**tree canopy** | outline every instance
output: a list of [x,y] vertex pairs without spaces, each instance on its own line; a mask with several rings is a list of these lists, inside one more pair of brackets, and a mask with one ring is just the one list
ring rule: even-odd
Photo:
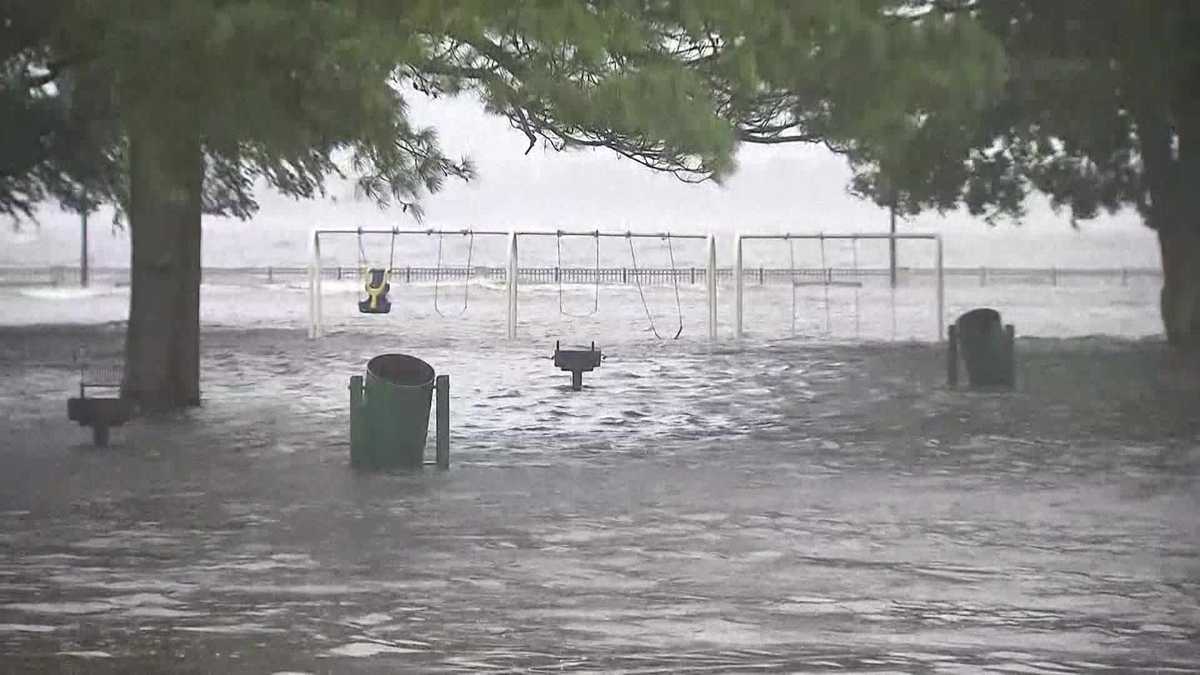
[[365,194],[381,203],[417,207],[421,193],[438,188],[446,178],[470,178],[470,162],[442,155],[434,130],[413,127],[404,115],[408,87],[432,95],[472,92],[529,138],[561,149],[572,146],[607,147],[646,165],[690,180],[719,179],[732,171],[738,143],[814,142],[847,152],[864,166],[940,124],[966,128],[1002,79],[1001,56],[975,23],[945,12],[936,20],[916,20],[912,3],[894,0],[726,2],[722,0],[589,2],[576,0],[537,3],[423,0],[403,3],[254,0],[157,4],[131,0],[73,0],[42,4],[4,0],[3,100],[28,147],[4,155],[18,159],[0,173],[0,211],[16,214],[49,197],[73,206],[85,186],[92,199],[125,204],[126,129],[144,118],[163,119],[204,139],[204,211],[248,218],[254,211],[253,188],[257,180],[299,198],[318,195],[325,177],[351,171]]

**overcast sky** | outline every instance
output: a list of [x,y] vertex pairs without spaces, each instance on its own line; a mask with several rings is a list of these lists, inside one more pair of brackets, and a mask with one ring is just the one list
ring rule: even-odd
[[[426,227],[507,229],[516,226],[533,229],[577,228],[658,231],[715,232],[725,237],[736,231],[878,231],[887,229],[887,212],[847,195],[848,169],[840,158],[817,146],[746,147],[739,156],[739,172],[724,185],[687,185],[601,150],[560,153],[539,147],[525,156],[526,139],[499,118],[485,115],[474,99],[432,100],[413,98],[412,113],[418,121],[436,126],[444,147],[453,154],[470,156],[477,164],[479,179],[469,184],[455,183],[425,200]],[[1129,212],[1084,223],[1073,231],[1065,214],[1055,215],[1039,199],[1022,225],[990,226],[961,212],[942,217],[932,214],[901,223],[901,231],[930,231],[945,234],[948,265],[1101,267],[1158,265],[1158,253],[1153,235]],[[341,227],[415,225],[411,218],[397,210],[383,211],[356,199],[350,186],[338,184],[323,201],[300,202],[263,190],[259,215],[249,223],[207,218],[204,246],[205,265],[220,266],[301,264],[306,256],[306,234],[316,225]],[[40,217],[40,226],[0,230],[0,264],[78,264],[78,219],[47,208]],[[127,233],[111,231],[101,216],[92,241],[93,265],[127,266]]]

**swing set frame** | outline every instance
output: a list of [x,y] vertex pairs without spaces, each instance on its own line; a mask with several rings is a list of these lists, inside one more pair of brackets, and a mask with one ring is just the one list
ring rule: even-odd
[[[935,245],[934,265],[936,274],[936,334],[939,342],[945,341],[944,324],[945,293],[944,288],[944,254],[942,236],[935,233],[895,233],[891,232],[875,233],[868,232],[850,233],[789,233],[775,234],[739,234],[735,236],[735,335],[738,340],[743,339],[744,296],[745,271],[743,267],[743,243],[747,240],[766,240],[787,241],[790,248],[794,240],[819,241],[823,248],[826,240],[851,240],[857,268],[857,241],[862,240],[890,240],[893,244],[900,240],[917,240],[932,241]],[[795,281],[793,277],[793,321],[795,314]],[[846,285],[826,279],[826,293],[829,285]],[[828,313],[828,300],[826,296],[825,306]]]
[[[709,341],[715,343],[717,338],[717,289],[716,240],[712,234],[676,234],[668,232],[651,233],[626,231],[622,232],[597,230],[579,231],[558,230],[550,231],[535,231],[517,230],[509,231],[468,229],[464,230],[377,228],[332,229],[315,228],[310,241],[312,255],[309,270],[309,338],[319,338],[323,332],[322,316],[323,312],[322,290],[321,237],[353,235],[351,236],[451,236],[458,235],[476,237],[504,236],[508,238],[506,283],[507,307],[507,338],[514,341],[517,337],[519,294],[519,242],[521,238],[548,237],[580,237],[595,238],[598,244],[600,238],[627,238],[636,267],[636,254],[633,254],[633,239],[666,239],[669,247],[672,240],[706,240],[705,269],[707,334]],[[678,306],[678,289],[676,285],[676,298]],[[652,329],[658,335],[650,317]]]

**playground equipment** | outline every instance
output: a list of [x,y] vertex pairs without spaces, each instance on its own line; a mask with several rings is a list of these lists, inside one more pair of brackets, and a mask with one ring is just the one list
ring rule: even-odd
[[1015,329],[1013,325],[1004,325],[999,312],[990,308],[977,308],[965,313],[953,324],[948,327],[947,373],[949,386],[954,387],[958,384],[958,365],[960,352],[966,368],[968,384],[971,388],[990,387],[1002,387],[1011,388],[1015,386]]
[[572,375],[572,391],[582,391],[582,373],[591,371],[600,366],[603,357],[600,350],[596,350],[595,341],[592,342],[589,349],[572,349],[564,350],[560,348],[560,343],[556,341],[554,356],[554,365],[564,371],[570,371]]
[[[713,235],[590,231],[518,231],[506,232],[482,230],[440,230],[368,229],[315,229],[312,238],[312,262],[309,268],[309,338],[321,337],[323,329],[321,242],[323,237],[349,235],[361,237],[374,235],[391,237],[393,241],[399,236],[466,235],[473,238],[469,246],[473,247],[475,237],[504,236],[508,238],[506,275],[507,317],[507,337],[515,340],[517,335],[519,294],[519,242],[522,238],[543,237],[588,237],[598,241],[603,237],[623,237],[629,242],[634,271],[634,277],[653,332],[657,336],[662,337],[654,323],[642,289],[632,240],[640,238],[666,239],[673,269],[675,264],[673,245],[674,240],[706,240],[705,280],[707,299],[706,323],[709,340],[715,343],[717,330],[716,311],[716,244]],[[682,316],[677,277],[674,282],[678,315]],[[682,319],[675,333],[677,337],[682,331]],[[389,261],[388,279],[393,273]],[[440,307],[435,307],[439,314],[443,313]],[[464,312],[467,297],[464,293]],[[598,300],[593,303],[594,309],[598,304]],[[560,294],[560,312],[562,307]]]
[[[733,272],[735,281],[735,336],[741,340],[744,335],[744,297],[745,293],[744,244],[745,240],[782,240],[788,242],[791,267],[793,327],[797,309],[796,286],[819,285],[825,287],[824,304],[827,329],[831,324],[828,294],[830,287],[845,286],[855,287],[855,301],[857,306],[857,293],[862,283],[857,281],[849,282],[835,280],[832,269],[825,258],[825,244],[827,240],[850,240],[852,247],[852,257],[855,275],[859,274],[857,245],[860,240],[927,240],[935,243],[936,298],[936,334],[939,341],[943,340],[944,288],[943,245],[939,234],[919,233],[857,233],[837,234],[815,233],[784,233],[780,234],[738,234],[735,239],[735,263]],[[822,278],[815,281],[797,281],[793,245],[795,241],[818,241],[821,249]],[[893,327],[895,324],[895,294],[892,290]],[[856,307],[856,330],[858,330],[858,312]]]
[[[601,276],[600,257],[600,234],[598,230],[593,233],[595,265],[594,270],[594,282],[593,303],[590,311],[578,314],[566,311],[564,300],[564,285],[563,276],[560,271],[556,272],[558,284],[558,295],[559,311],[561,315],[577,318],[585,318],[595,315],[599,309],[600,280]],[[564,234],[560,231],[556,231],[556,270],[561,270],[563,266],[562,255],[562,239]]]
[[360,228],[358,232],[359,255],[360,269],[365,292],[367,297],[360,300],[358,306],[360,313],[373,314],[385,314],[390,313],[391,305],[388,295],[390,288],[390,279],[394,262],[395,236],[392,236],[388,263],[387,268],[369,267]]
[[432,394],[436,389],[436,467],[449,468],[449,376],[438,376],[429,364],[415,357],[402,354],[384,354],[373,358],[367,363],[366,376],[356,375],[350,378],[350,414],[351,465],[363,469],[416,468],[423,466]]
[[[655,325],[643,292],[633,243],[634,239],[656,238],[666,240],[674,272],[674,256],[672,240],[706,240],[706,260],[705,277],[707,301],[707,331],[710,342],[716,342],[716,251],[715,238],[711,235],[697,235],[662,233],[608,232],[598,230],[586,231],[557,231],[515,231],[510,234],[509,243],[507,275],[508,303],[508,339],[516,339],[518,318],[519,256],[518,243],[521,238],[544,237],[556,237],[560,242],[563,237],[588,237],[595,238],[597,247],[600,238],[608,237],[625,238],[629,244],[633,274],[651,331],[657,337],[662,338]],[[682,316],[677,276],[673,273],[677,308],[677,312],[680,316],[680,325],[675,334],[676,338],[682,331]]]
[[469,237],[468,244],[468,249],[465,268],[467,273],[464,283],[464,291],[462,307],[458,311],[448,314],[441,309],[439,303],[439,285],[441,277],[443,254],[443,247],[444,233],[438,232],[437,259],[434,281],[434,310],[440,316],[461,316],[465,314],[468,308],[471,275],[475,235],[471,230],[462,230],[461,235]]
[[[636,287],[646,315],[650,330],[656,338],[663,339],[656,327],[643,291],[634,247],[631,234],[627,232],[626,237],[629,247],[631,261]],[[678,327],[671,339],[678,339],[683,331],[683,316],[678,284],[678,275],[676,271],[673,248],[670,233],[661,236],[666,240],[670,263],[671,276],[674,292],[678,318]]]
[[[789,254],[789,279],[791,287],[791,334],[796,335],[796,321],[798,313],[797,289],[804,286],[821,286],[823,290],[823,307],[827,332],[832,331],[832,317],[829,290],[831,286],[854,287],[854,315],[856,336],[860,334],[859,290],[862,286],[862,282],[858,280],[859,272],[857,239],[851,239],[853,281],[834,280],[832,273],[832,268],[828,265],[826,253],[825,238],[820,236],[820,268],[824,273],[820,279],[815,281],[797,280],[797,269],[795,261],[795,238],[785,233],[782,237],[787,241]],[[892,306],[893,327],[895,323],[895,309],[893,301]]]
[[78,398],[68,398],[67,407],[68,419],[77,423],[81,426],[91,426],[93,436],[93,444],[98,447],[108,447],[111,427],[122,425],[134,416],[134,406],[130,400],[120,397],[89,397],[87,393],[89,389],[120,390],[122,375],[120,367],[115,366],[107,368],[88,368],[81,349],[76,355],[80,370]]

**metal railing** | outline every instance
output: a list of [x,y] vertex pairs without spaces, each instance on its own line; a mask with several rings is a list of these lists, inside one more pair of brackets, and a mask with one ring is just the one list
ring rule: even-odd
[[[1161,279],[1161,269],[1142,267],[1079,268],[1052,267],[944,267],[945,278],[974,282],[983,287],[1010,284],[1060,285],[1075,280],[1128,283],[1135,280]],[[706,267],[639,267],[636,271],[629,267],[600,267],[600,283],[611,284],[634,283],[635,278],[643,284],[672,283],[672,273],[682,283],[705,283]],[[480,266],[459,266],[398,266],[393,269],[393,282],[418,282],[472,278],[503,282],[507,273],[505,266]],[[0,267],[0,287],[70,287],[80,285],[80,268],[67,266],[35,267]],[[204,267],[203,279],[255,284],[306,280],[311,271],[306,266],[259,266],[255,267]],[[595,283],[595,266],[519,267],[520,281],[528,283],[557,283],[561,277],[563,283]],[[798,267],[794,269],[795,276],[809,279],[888,278],[889,270],[884,267]],[[749,266],[742,270],[747,283],[762,285],[787,285],[793,270],[787,267],[769,266]],[[359,267],[324,265],[321,272],[324,280],[358,280],[360,272]],[[91,278],[128,283],[129,268],[90,267]],[[934,277],[937,271],[933,268],[901,267],[897,270],[901,280]],[[733,267],[717,267],[717,282],[728,282],[734,279]]]

